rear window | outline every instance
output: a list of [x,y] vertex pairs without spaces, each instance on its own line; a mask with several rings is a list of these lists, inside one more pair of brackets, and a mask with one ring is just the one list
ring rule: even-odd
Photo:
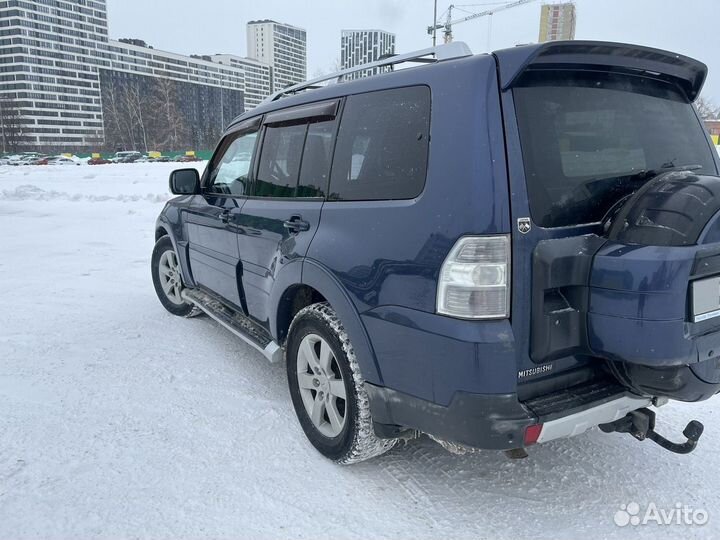
[[616,203],[637,189],[651,177],[643,172],[679,166],[698,166],[701,173],[716,174],[716,169],[704,131],[691,105],[677,88],[664,82],[642,77],[603,73],[582,74],[569,72],[557,73],[536,72],[527,75],[514,92],[515,103],[533,221],[544,227],[559,227],[600,221]]
[[334,158],[331,176],[330,200],[361,200],[410,199],[419,195],[424,187],[427,169],[430,121],[430,91],[428,87],[420,86],[372,92],[348,97],[342,117]]

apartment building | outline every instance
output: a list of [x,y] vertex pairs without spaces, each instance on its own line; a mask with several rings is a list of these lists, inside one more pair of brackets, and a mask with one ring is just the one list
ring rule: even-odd
[[262,62],[252,59],[229,54],[217,54],[210,57],[213,62],[238,68],[244,70],[245,74],[245,106],[246,110],[250,110],[258,105],[273,92],[272,79],[272,70],[271,66]]
[[[188,56],[156,49],[139,40],[110,40],[106,0],[0,0],[0,151],[28,148],[96,149],[105,146],[130,146],[141,149],[152,144],[168,144],[172,141],[188,141],[198,147],[206,147],[234,117],[256,106],[275,90],[306,80],[306,32],[302,29],[272,21],[254,21],[248,24],[248,58],[227,54]],[[164,116],[156,112],[158,102],[164,103]]]
[[[346,69],[376,61],[387,55],[395,54],[395,47],[396,39],[394,34],[381,30],[342,30],[341,35],[341,65],[342,69]],[[367,70],[354,74],[357,76],[366,76],[375,74],[379,71],[377,68],[373,70]]]
[[576,5],[572,2],[546,4],[542,6],[541,11],[539,42],[555,41],[560,40],[572,40],[575,38],[576,24]]
[[44,0],[40,1],[10,0],[0,2],[0,121],[4,148],[19,146],[45,146],[57,144],[86,146],[103,142],[103,120],[99,74],[103,62],[93,54],[98,44],[108,43],[108,24],[105,0]]
[[272,83],[273,91],[278,91],[289,86],[303,82],[307,79],[307,35],[305,30],[297,27],[265,19],[267,20],[250,21],[247,26],[247,49],[249,57],[270,66],[272,70]]
[[208,148],[213,146],[227,124],[245,110],[246,71],[241,67],[219,64],[209,57],[187,56],[152,48],[138,40],[110,41],[106,44],[99,44],[94,54],[104,63],[100,71],[100,84],[102,93],[106,143],[114,148],[150,149],[156,146],[177,148],[181,145],[188,145],[194,148]]

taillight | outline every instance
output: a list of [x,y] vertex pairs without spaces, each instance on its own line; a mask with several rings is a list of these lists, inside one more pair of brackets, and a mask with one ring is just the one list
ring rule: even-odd
[[543,424],[536,424],[527,427],[525,431],[524,438],[524,446],[530,446],[536,444],[538,441],[542,432]]
[[502,236],[485,236],[463,237],[456,243],[442,266],[439,279],[437,299],[437,313],[459,318],[472,319],[501,319],[510,317],[510,235]]

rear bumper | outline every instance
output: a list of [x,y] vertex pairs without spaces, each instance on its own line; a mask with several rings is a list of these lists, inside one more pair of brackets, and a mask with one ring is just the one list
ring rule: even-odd
[[476,448],[503,450],[522,447],[525,428],[536,423],[533,413],[518,401],[516,394],[506,394],[488,395],[457,392],[451,402],[447,407],[387,388],[366,384],[376,432],[380,437],[392,437],[405,429],[414,429],[441,439]]
[[631,412],[650,405],[651,400],[647,398],[640,398],[635,396],[625,395],[611,401],[549,421],[544,423],[542,431],[537,442],[542,443],[557,439],[578,435],[597,425],[608,423],[622,418]]
[[650,399],[636,396],[615,385],[601,385],[596,383],[573,388],[524,402],[519,401],[516,394],[472,394],[458,391],[447,407],[393,390],[365,383],[369,395],[376,432],[380,436],[391,437],[406,429],[418,430],[439,439],[479,449],[507,450],[526,446],[524,440],[526,428],[533,425],[544,424],[538,443],[577,435],[599,424],[611,422],[623,417],[629,412],[650,405]]

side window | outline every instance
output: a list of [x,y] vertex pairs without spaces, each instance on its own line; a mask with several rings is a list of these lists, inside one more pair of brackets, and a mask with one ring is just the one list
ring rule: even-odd
[[215,162],[211,175],[209,190],[213,192],[240,196],[246,194],[253,155],[258,135],[257,130],[229,136],[229,142],[219,160]]
[[325,121],[309,125],[304,149],[301,169],[297,192],[297,197],[324,197],[327,189],[331,165],[336,125],[336,121]]
[[379,91],[348,97],[341,122],[332,169],[329,199],[334,200],[360,200],[409,199],[418,196],[423,190],[426,178],[429,147],[430,109],[430,89],[424,86]]
[[304,144],[308,125],[304,123],[294,125],[266,126],[266,128],[253,195],[261,197],[295,197],[295,189],[297,185],[299,176]]

